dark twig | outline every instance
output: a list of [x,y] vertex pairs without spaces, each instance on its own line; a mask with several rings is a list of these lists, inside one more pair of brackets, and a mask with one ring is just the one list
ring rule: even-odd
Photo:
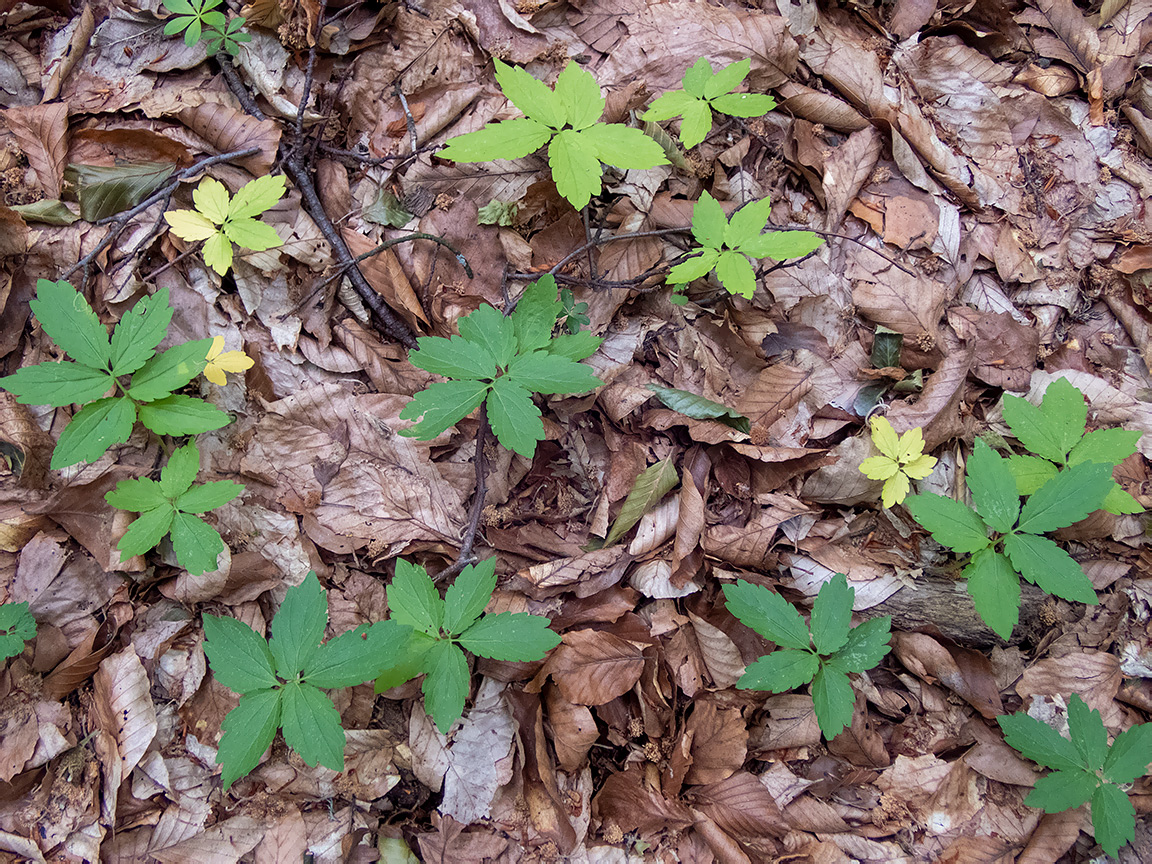
[[[372,167],[386,165],[393,161],[410,159],[413,154],[397,154],[381,157],[372,157],[363,155],[354,151],[335,147],[321,142],[317,148],[326,155],[331,157],[349,162],[356,166]],[[438,149],[439,145],[427,145],[414,151],[416,155]]]
[[416,152],[419,148],[415,121],[406,98],[400,86],[398,79],[394,85],[393,90],[401,105],[406,121],[407,130],[409,134],[412,151]]
[[487,492],[486,478],[488,469],[486,449],[489,427],[489,423],[485,405],[480,405],[479,422],[476,435],[476,451],[474,456],[475,478],[475,493],[468,520],[461,542],[461,549],[454,563],[435,575],[434,581],[440,582],[457,574],[466,566],[476,560],[473,551]]
[[225,53],[221,52],[215,56],[229,88],[237,98],[246,112],[259,120],[264,120],[266,117],[236,72],[230,57]]
[[100,254],[112,244],[130,221],[161,200],[166,200],[177,189],[181,182],[196,175],[212,165],[252,155],[259,152],[258,146],[204,158],[193,165],[177,173],[172,181],[159,190],[153,193],[129,210],[97,221],[97,225],[111,224],[114,226],[92,251],[80,259],[73,265],[62,272],[61,278],[66,280],[73,273],[82,268],[86,271]]

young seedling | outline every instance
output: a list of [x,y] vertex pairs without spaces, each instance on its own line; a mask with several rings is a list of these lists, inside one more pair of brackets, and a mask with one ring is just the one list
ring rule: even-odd
[[224,337],[217,335],[213,339],[206,358],[207,362],[203,372],[204,377],[209,381],[219,386],[226,386],[227,382],[226,373],[239,373],[251,368],[255,362],[242,351],[223,351]]
[[1050,726],[1024,713],[997,717],[1007,743],[1027,758],[1053,771],[1037,781],[1023,803],[1049,813],[1059,813],[1091,802],[1091,818],[1097,841],[1109,856],[1116,857],[1120,848],[1135,839],[1135,811],[1123,787],[1144,775],[1152,757],[1152,724],[1136,725],[1117,736],[1111,746],[1099,711],[1089,708],[1079,695],[1073,694],[1069,700],[1067,716],[1071,740],[1066,739]]
[[[1049,384],[1039,408],[1021,398],[1006,394],[1003,400],[1003,414],[1014,435],[1033,455],[1012,455],[1008,457],[1008,467],[1016,481],[1020,495],[1032,494],[1064,468],[1087,462],[1106,464],[1114,467],[1135,452],[1141,432],[1122,429],[1101,429],[1086,434],[1087,407],[1082,393],[1063,377]],[[1117,484],[1113,483],[1100,508],[1114,514],[1141,514],[1145,508]]]
[[923,453],[924,441],[921,428],[914,428],[899,436],[886,418],[877,416],[871,419],[872,441],[882,455],[866,458],[858,468],[871,480],[883,480],[882,505],[886,509],[904,501],[910,489],[910,479],[923,479],[930,475],[937,462],[936,458]]
[[737,683],[738,688],[785,692],[810,682],[815,712],[821,731],[827,739],[832,739],[851,723],[856,698],[847,674],[865,672],[875,667],[889,651],[891,617],[887,616],[869,620],[854,628],[850,622],[855,593],[843,574],[837,574],[822,586],[813,607],[810,630],[797,610],[782,597],[766,588],[740,580],[723,588],[728,610],[747,626],[780,646],[750,665]]
[[591,323],[587,313],[589,307],[587,302],[575,302],[574,294],[571,289],[565,288],[560,290],[560,299],[562,306],[561,318],[569,333],[574,335],[580,331],[582,327],[586,327]]
[[524,114],[524,118],[503,121],[450,139],[438,155],[443,158],[465,163],[521,158],[547,145],[549,165],[558,193],[580,210],[601,189],[602,163],[625,169],[645,169],[668,163],[663,148],[641,131],[623,125],[598,122],[606,104],[594,77],[575,63],[569,63],[559,75],[554,90],[522,69],[494,60],[496,79],[506,97]]
[[254,218],[276,204],[285,193],[284,175],[273,176],[265,175],[246,184],[231,199],[224,185],[210,177],[204,178],[192,194],[196,210],[178,210],[165,213],[164,217],[174,234],[188,242],[205,241],[202,251],[204,262],[222,277],[233,264],[232,244],[255,251],[262,251],[280,246],[282,241],[270,226]]
[[226,15],[216,8],[222,5],[222,0],[162,0],[162,6],[173,15],[164,26],[165,35],[172,36],[183,32],[185,44],[190,48],[203,38],[208,54],[214,54],[224,49],[235,56],[238,52],[240,43],[251,41],[251,35],[240,31],[246,21],[242,16],[228,20]]
[[391,620],[411,628],[406,644],[383,659],[387,666],[375,681],[378,694],[423,674],[423,689],[426,710],[443,734],[461,717],[470,686],[470,675],[463,649],[479,656],[506,661],[538,661],[560,643],[560,637],[549,629],[549,618],[523,613],[482,614],[496,586],[494,557],[463,569],[442,598],[425,569],[398,558],[396,572],[387,594]]
[[682,286],[715,270],[718,279],[728,292],[751,298],[755,289],[756,278],[749,258],[771,258],[778,261],[809,254],[822,243],[823,239],[808,231],[772,231],[764,233],[771,207],[770,199],[766,198],[746,205],[734,213],[729,221],[720,204],[704,190],[694,207],[691,232],[701,248],[692,251],[700,253],[671,268],[666,281],[675,287],[677,297]]
[[976,511],[955,500],[930,493],[910,496],[904,504],[912,515],[938,542],[959,554],[972,554],[962,573],[978,613],[993,631],[1007,640],[1018,621],[1021,576],[1049,593],[1071,601],[1095,604],[1097,599],[1091,583],[1079,565],[1053,541],[1042,535],[1077,522],[1099,507],[1113,484],[1110,464],[1083,462],[1054,475],[1021,505],[1019,492],[1007,461],[979,438],[967,465],[967,480]]
[[[0,386],[14,394],[20,403],[60,407],[85,403],[63,431],[51,457],[51,468],[56,469],[98,459],[111,445],[127,441],[137,418],[153,432],[163,435],[191,435],[219,428],[230,422],[226,414],[205,401],[173,392],[185,386],[205,368],[211,340],[198,340],[178,345],[156,355],[156,346],[165,338],[172,314],[167,287],[140,301],[115,327],[111,339],[85,299],[67,282],[40,279],[31,306],[45,333],[75,361],[48,361],[24,368],[0,380]],[[127,385],[120,379],[130,375]],[[105,395],[113,389],[118,395]]]
[[776,107],[775,100],[769,95],[732,92],[741,84],[750,72],[751,60],[745,59],[731,64],[715,74],[708,59],[701,57],[687,70],[682,78],[683,89],[668,92],[655,99],[641,118],[646,121],[658,122],[682,115],[679,136],[681,144],[689,149],[702,142],[711,130],[713,121],[712,110],[731,116],[744,118],[761,116]]
[[23,652],[26,641],[36,637],[36,622],[28,610],[30,605],[26,602],[0,604],[0,660],[10,658]]
[[223,787],[226,792],[233,782],[253,770],[274,739],[277,728],[282,728],[285,741],[310,767],[319,763],[333,770],[342,772],[345,735],[336,707],[321,690],[358,685],[374,678],[388,657],[396,653],[405,642],[407,629],[392,620],[362,625],[321,645],[328,619],[327,595],[312,571],[300,585],[289,589],[271,624],[270,643],[241,621],[204,614],[205,651],[217,681],[241,695],[239,703],[225,718],[216,760],[223,768]]
[[155,547],[166,534],[170,534],[175,557],[190,574],[197,575],[216,569],[218,556],[225,548],[220,533],[196,515],[218,507],[237,497],[246,487],[232,481],[216,481],[193,485],[199,470],[200,454],[193,442],[175,450],[162,470],[159,482],[146,478],[121,480],[114,489],[105,494],[105,500],[114,507],[141,514],[131,525],[116,546],[124,560],[142,554]]
[[409,355],[410,362],[419,368],[451,379],[433,384],[413,397],[400,414],[400,418],[420,421],[399,434],[430,441],[484,403],[493,430],[502,445],[530,459],[544,434],[541,412],[531,399],[532,392],[547,394],[582,394],[602,384],[589,367],[579,362],[594,353],[603,340],[586,332],[551,336],[561,309],[554,278],[548,275],[528,286],[510,317],[485,304],[458,321],[460,337],[422,337],[417,340],[419,348]]

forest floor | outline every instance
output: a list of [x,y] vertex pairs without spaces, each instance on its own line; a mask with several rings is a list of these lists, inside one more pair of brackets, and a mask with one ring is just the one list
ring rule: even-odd
[[[0,674],[0,859],[18,861],[301,862],[812,862],[1083,862],[1102,856],[1086,806],[1049,815],[1023,804],[1039,770],[1006,744],[995,718],[1018,710],[1058,722],[1078,693],[1113,735],[1152,717],[1152,569],[1147,516],[1097,512],[1057,536],[1097,589],[1098,605],[1066,602],[1027,586],[1013,638],[1001,641],[976,615],[952,556],[858,469],[874,451],[866,418],[881,411],[899,432],[920,427],[937,468],[917,487],[966,501],[965,467],[976,437],[1019,450],[1001,412],[1006,390],[1035,402],[1061,377],[1086,395],[1090,428],[1126,427],[1146,434],[1113,476],[1144,507],[1152,501],[1152,89],[1148,77],[1152,0],[820,3],[809,0],[416,0],[395,4],[260,0],[243,8],[251,37],[232,62],[164,34],[160,0],[33,5],[0,0],[0,310],[0,374],[62,355],[29,312],[38,279],[69,279],[110,327],[143,297],[166,288],[175,311],[164,346],[217,336],[255,361],[223,387],[196,378],[189,391],[230,413],[230,425],[198,436],[202,479],[243,482],[244,494],[207,515],[227,543],[216,570],[193,576],[166,546],[124,562],[115,546],[133,519],[103,497],[124,478],[155,476],[174,442],[141,428],[93,462],[50,471],[51,451],[74,410],[23,404],[0,390],[0,600],[29,603],[39,634]],[[203,613],[235,617],[264,634],[287,589],[315,570],[329,595],[329,637],[388,616],[387,589],[399,556],[438,572],[456,561],[471,513],[479,518],[473,555],[496,558],[499,585],[487,610],[545,614],[564,643],[540,663],[474,660],[465,715],[445,736],[429,720],[418,680],[376,696],[372,682],[332,693],[347,733],[344,772],[309,766],[278,738],[256,769],[224,792],[215,750],[236,695],[216,680],[204,653]],[[494,57],[552,84],[571,57],[594,75],[607,99],[605,121],[630,123],[702,56],[718,68],[750,58],[747,87],[780,103],[762,118],[717,118],[705,141],[688,151],[650,125],[675,164],[605,173],[603,189],[582,213],[558,195],[543,154],[466,166],[436,158],[446,139],[518,115],[495,84]],[[401,436],[401,411],[434,377],[407,361],[413,336],[455,334],[457,320],[486,302],[502,309],[530,279],[553,270],[604,342],[588,362],[605,384],[588,395],[538,397],[546,435],[529,460],[479,433],[475,413],[430,442]],[[805,612],[832,573],[846,573],[859,618],[893,615],[892,652],[873,670],[855,676],[852,726],[830,741],[822,737],[807,688],[774,695],[735,684],[770,645],[726,610],[722,587],[740,579],[776,589]],[[750,300],[702,278],[675,305],[663,275],[687,248],[685,227],[703,190],[728,210],[770,196],[770,226],[822,230],[829,238],[812,256],[761,270]],[[287,195],[263,216],[284,245],[237,257],[223,278],[162,222],[165,209],[189,208],[202,172],[235,191],[258,175],[287,174]],[[109,170],[120,212],[154,179],[233,151],[124,224],[11,207],[74,197],[78,165]],[[677,482],[621,540],[599,548],[642,472],[665,461]],[[665,408],[647,385],[690,391],[747,418],[747,431]],[[1139,817],[1122,862],[1152,861],[1152,781],[1145,775],[1126,791]],[[468,261],[430,240],[404,241],[362,260],[356,286],[338,266],[412,230],[442,238]],[[487,460],[486,495],[476,507],[477,439]]]

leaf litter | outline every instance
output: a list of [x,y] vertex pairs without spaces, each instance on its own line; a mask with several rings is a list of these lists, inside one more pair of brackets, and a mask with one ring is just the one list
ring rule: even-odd
[[[1047,815],[1022,804],[1040,774],[1006,745],[995,719],[1015,711],[1067,730],[1071,693],[1098,713],[1111,739],[1152,714],[1151,594],[1145,514],[1096,513],[1058,535],[1094,584],[1099,606],[1062,602],[1025,586],[1014,637],[1004,643],[977,618],[949,557],[858,468],[870,456],[869,414],[881,409],[897,435],[919,428],[937,466],[916,490],[961,498],[974,435],[1009,436],[1001,389],[1037,405],[1060,379],[1086,393],[1089,430],[1121,427],[1146,433],[1113,477],[1147,508],[1152,447],[1149,197],[1152,193],[1152,94],[1141,74],[1152,29],[1147,2],[942,5],[901,0],[891,7],[579,0],[545,4],[436,1],[422,4],[245,6],[253,39],[226,70],[259,94],[258,114],[240,103],[200,48],[156,38],[158,4],[81,11],[0,2],[1,142],[0,346],[5,373],[59,356],[29,314],[36,278],[56,279],[109,234],[90,220],[131,206],[199,155],[247,152],[206,172],[233,192],[287,158],[306,81],[313,101],[303,116],[322,215],[295,188],[265,218],[285,245],[240,254],[227,280],[152,228],[160,209],[145,210],[80,277],[102,325],[117,323],[141,296],[166,288],[175,309],[170,343],[219,337],[252,357],[253,367],[199,393],[236,420],[198,438],[205,480],[245,483],[246,492],[208,517],[228,544],[216,570],[191,575],[164,549],[122,562],[116,544],[131,522],[103,496],[158,466],[159,443],[138,432],[96,462],[52,472],[50,454],[66,415],[0,395],[0,582],[5,602],[28,602],[38,634],[0,673],[0,854],[5,860],[515,862],[724,861],[1086,861],[1099,852],[1083,808]],[[412,231],[438,236],[463,252],[474,278],[448,248],[425,241],[398,243],[362,263],[365,282],[416,335],[450,336],[483,302],[502,307],[522,281],[552,269],[604,343],[588,363],[605,385],[590,395],[543,399],[544,436],[532,459],[492,446],[476,554],[496,557],[500,584],[485,611],[549,615],[563,643],[537,663],[474,658],[467,711],[446,735],[427,717],[418,679],[376,696],[370,684],[331,692],[346,731],[343,772],[307,764],[279,741],[225,794],[216,760],[223,718],[238,702],[206,664],[202,614],[232,616],[264,636],[287,590],[313,569],[329,592],[328,639],[387,616],[387,586],[399,555],[437,570],[455,560],[474,499],[475,416],[427,442],[402,436],[404,405],[433,380],[369,316],[328,243],[340,236],[355,257]],[[452,165],[431,148],[517,114],[497,88],[492,60],[515,64],[549,85],[573,56],[605,89],[605,122],[629,121],[702,58],[715,70],[750,59],[747,92],[772,95],[780,107],[759,118],[722,117],[695,149],[678,147],[679,121],[649,130],[677,167],[609,172],[585,223],[558,195],[542,157]],[[729,613],[721,589],[741,581],[778,590],[805,613],[838,571],[854,590],[853,624],[892,615],[892,654],[854,681],[851,726],[823,740],[811,695],[737,689],[737,680],[772,645]],[[617,235],[685,226],[704,192],[725,209],[771,197],[770,227],[836,232],[810,257],[761,270],[750,300],[698,282],[673,306],[652,269],[688,251],[664,234],[604,243]],[[1152,859],[1152,833],[1141,817],[1123,862]],[[495,202],[518,205],[500,225],[477,225],[477,212]],[[1125,790],[1139,815],[1152,809],[1147,775]],[[193,206],[186,187],[171,206]]]

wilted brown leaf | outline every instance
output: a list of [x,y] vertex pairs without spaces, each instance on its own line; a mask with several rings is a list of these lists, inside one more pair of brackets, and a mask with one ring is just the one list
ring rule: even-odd
[[640,647],[609,632],[596,630],[577,630],[563,634],[562,643],[549,658],[544,668],[550,673],[564,698],[570,702],[580,705],[599,705],[609,702],[632,688],[643,672],[645,661]]

